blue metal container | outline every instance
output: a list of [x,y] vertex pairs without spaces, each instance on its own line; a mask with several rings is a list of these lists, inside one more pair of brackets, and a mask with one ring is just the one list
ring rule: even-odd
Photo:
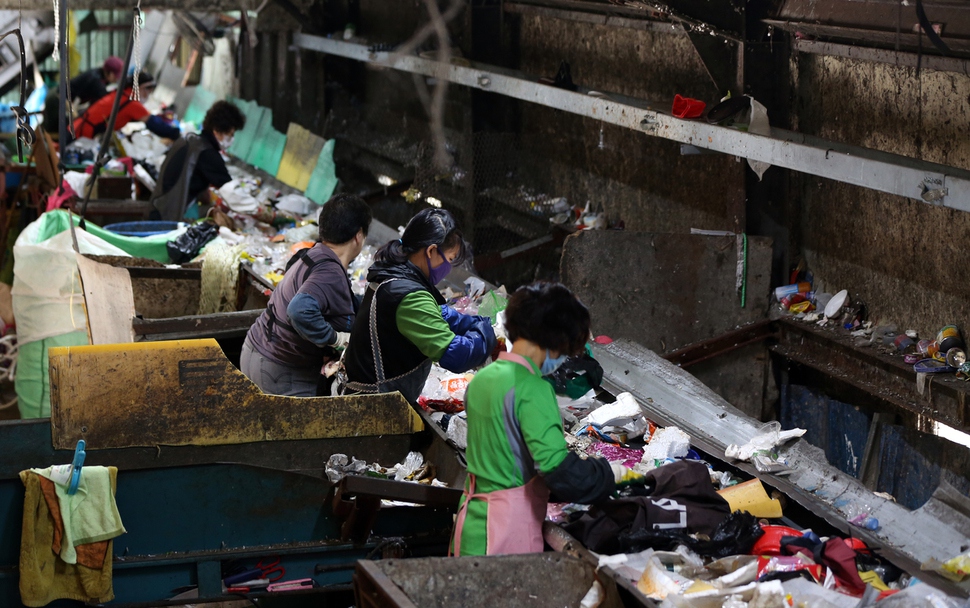
[[170,221],[140,221],[138,222],[124,222],[111,224],[104,226],[105,229],[124,236],[143,237],[166,233],[178,228],[178,222]]

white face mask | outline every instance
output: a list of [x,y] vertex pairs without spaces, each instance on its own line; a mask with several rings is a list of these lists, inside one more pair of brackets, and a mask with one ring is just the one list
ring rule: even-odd
[[220,145],[223,150],[228,150],[229,147],[231,147],[234,141],[234,136],[231,136],[227,138],[218,138]]

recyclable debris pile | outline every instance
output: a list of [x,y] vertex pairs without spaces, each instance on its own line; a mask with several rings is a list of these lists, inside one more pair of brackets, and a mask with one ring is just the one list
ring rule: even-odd
[[[644,482],[625,486],[614,500],[595,506],[551,504],[547,515],[599,556],[600,563],[632,581],[640,591],[666,608],[828,606],[863,607],[879,602],[879,606],[961,606],[963,601],[952,598],[900,570],[856,538],[818,534],[810,529],[797,529],[784,515],[784,498],[768,491],[759,479],[741,480],[733,472],[719,471],[690,445],[690,437],[677,427],[660,428],[637,413],[632,395],[620,394],[614,403],[597,407],[589,397],[561,403],[565,415],[578,409],[586,412],[567,435],[571,448],[582,454],[603,456],[611,461],[623,463],[644,476]],[[776,447],[805,433],[803,429],[782,430],[777,422],[765,424],[745,445],[730,445],[724,459],[754,462],[759,470],[776,474],[787,473],[787,463],[778,460]],[[960,555],[942,563],[923,565],[956,581],[967,576],[968,555]],[[843,510],[848,522],[870,531],[880,526],[862,505],[846,505]],[[638,437],[629,431],[631,424],[645,428]],[[597,431],[594,437],[585,431],[592,426]]]
[[[426,461],[420,452],[409,452],[403,461],[390,467],[384,467],[377,463],[367,463],[354,457],[343,454],[334,454],[329,457],[325,467],[326,474],[331,483],[336,485],[345,477],[349,475],[367,476],[382,479],[443,487],[448,485],[436,479],[436,470],[434,464]],[[403,506],[414,506],[413,503],[385,500],[381,501],[383,507]]]
[[[568,447],[582,458],[601,457],[629,468],[643,479],[619,483],[620,492],[612,500],[593,506],[550,502],[546,519],[559,524],[599,557],[600,564],[629,579],[642,593],[666,608],[763,608],[801,606],[820,608],[878,606],[961,606],[963,601],[952,598],[902,571],[858,539],[797,528],[784,515],[785,497],[769,491],[758,478],[745,480],[692,447],[690,436],[678,427],[661,427],[646,417],[634,396],[624,392],[614,398],[600,388],[603,371],[589,353],[568,359],[549,380],[556,388]],[[464,390],[475,373],[453,374],[436,367],[419,401],[459,448],[465,448]],[[778,447],[805,434],[805,429],[782,429],[777,421],[764,424],[743,444],[728,446],[722,460],[751,462],[760,472],[785,475],[790,464],[779,458]],[[923,566],[957,581],[967,576],[970,554]],[[860,529],[878,530],[879,523],[864,505],[848,504],[841,508],[847,521]],[[467,312],[480,312],[487,297],[468,285],[468,294],[448,293],[449,298]]]
[[906,364],[911,365],[917,374],[954,374],[960,379],[970,382],[970,364],[967,360],[966,345],[961,330],[955,325],[945,325],[932,337],[921,337],[915,329],[905,329],[890,321],[871,318],[867,305],[861,298],[851,298],[848,291],[843,289],[834,294],[815,290],[812,274],[796,271],[792,276],[793,283],[775,288],[774,296],[780,312],[801,321],[848,332],[854,339],[854,345],[858,347],[872,347],[884,354],[901,357]]

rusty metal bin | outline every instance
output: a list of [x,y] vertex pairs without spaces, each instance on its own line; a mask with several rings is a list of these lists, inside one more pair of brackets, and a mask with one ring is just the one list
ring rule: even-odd
[[359,560],[353,579],[358,608],[420,608],[439,607],[488,608],[530,606],[540,606],[577,607],[596,579],[594,567],[582,560],[558,553],[549,553],[485,557],[395,559],[376,561]]

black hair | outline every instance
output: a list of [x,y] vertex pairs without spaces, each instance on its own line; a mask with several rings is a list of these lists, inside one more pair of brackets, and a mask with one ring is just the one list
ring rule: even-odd
[[[154,77],[150,74],[144,71],[140,71],[138,76],[139,82],[139,86],[147,84],[156,85]],[[125,88],[132,88],[134,84],[134,75],[130,74],[125,81]]]
[[438,208],[426,208],[417,213],[408,223],[401,238],[390,241],[378,250],[375,256],[375,261],[398,263],[404,263],[411,254],[436,244],[442,256],[446,250],[458,247],[459,251],[457,256],[453,261],[454,266],[460,265],[468,255],[468,245],[464,240],[458,223],[449,211]]
[[350,194],[337,194],[330,198],[323,206],[318,217],[319,233],[319,240],[324,242],[338,245],[350,241],[361,230],[366,237],[373,217],[370,206],[358,196]]
[[568,355],[575,355],[582,352],[590,335],[590,315],[588,309],[570,290],[560,283],[546,282],[538,282],[519,288],[513,293],[505,310],[505,328],[509,339],[513,342],[521,338],[536,344],[540,347]]
[[245,116],[236,105],[228,101],[222,100],[215,102],[209,109],[206,114],[203,121],[203,129],[211,132],[218,131],[222,133],[227,133],[231,130],[240,130],[244,128],[246,120]]

